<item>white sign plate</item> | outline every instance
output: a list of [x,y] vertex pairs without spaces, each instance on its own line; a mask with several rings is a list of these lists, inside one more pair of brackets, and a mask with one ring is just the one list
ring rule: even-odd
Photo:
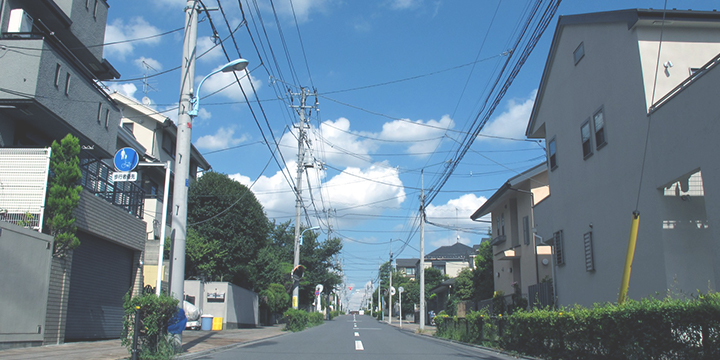
[[137,181],[138,176],[138,172],[114,172],[112,175],[112,182],[116,182]]

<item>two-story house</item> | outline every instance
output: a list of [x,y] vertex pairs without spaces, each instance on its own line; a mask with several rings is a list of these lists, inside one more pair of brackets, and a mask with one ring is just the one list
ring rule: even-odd
[[[543,245],[535,232],[533,207],[549,196],[549,187],[547,183],[547,167],[544,162],[510,179],[502,186],[479,208],[471,216],[472,221],[477,221],[491,213],[493,261],[494,288],[496,292],[511,295],[517,291],[532,304],[540,298],[538,284],[553,279],[550,246]],[[551,291],[549,296],[544,296],[545,305],[552,301]]]
[[[115,183],[111,179],[113,155],[117,149],[120,110],[114,101],[97,85],[96,81],[120,77],[114,68],[102,57],[104,37],[108,6],[106,0],[39,0],[31,1],[7,0],[0,3],[0,148],[48,148],[54,139],[58,141],[70,133],[79,139],[82,150],[80,157],[83,189],[79,206],[74,213],[80,246],[66,256],[52,258],[46,309],[29,308],[22,301],[1,308],[0,314],[8,309],[31,316],[44,312],[47,321],[36,325],[29,334],[22,323],[5,323],[0,332],[0,343],[25,344],[59,343],[68,340],[119,338],[124,313],[122,297],[130,291],[137,293],[142,287],[140,262],[145,243],[145,225],[143,221],[142,189],[132,182]],[[2,293],[25,290],[19,288],[0,291],[0,303],[4,303]],[[18,269],[1,268],[0,272],[13,271]],[[25,334],[21,340],[16,334]],[[34,260],[27,258],[28,265]]]
[[639,212],[639,228],[628,292],[629,298],[686,294],[717,289],[720,278],[720,232],[710,224],[720,221],[720,194],[713,188],[719,176],[717,135],[720,131],[718,117],[717,86],[720,76],[717,66],[720,50],[720,12],[635,9],[567,16],[559,19],[526,132],[528,138],[546,140],[550,196],[535,206],[535,222],[539,235],[553,245],[556,268],[556,297],[561,305],[581,304],[587,306],[597,302],[617,302],[634,211]]

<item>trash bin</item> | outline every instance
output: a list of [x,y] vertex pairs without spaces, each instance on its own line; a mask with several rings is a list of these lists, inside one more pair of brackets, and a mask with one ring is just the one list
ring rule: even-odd
[[212,323],[212,330],[214,331],[218,331],[222,330],[223,324],[223,318],[221,317],[214,317]]
[[213,322],[213,316],[211,315],[202,315],[201,318],[201,330],[205,331],[209,331],[212,330]]

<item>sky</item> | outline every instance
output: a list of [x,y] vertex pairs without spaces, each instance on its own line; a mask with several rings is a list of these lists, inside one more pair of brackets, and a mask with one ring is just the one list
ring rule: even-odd
[[[421,191],[427,193],[425,237],[425,253],[459,242],[472,247],[488,236],[489,223],[470,221],[470,217],[505,181],[546,160],[544,143],[523,138],[557,22],[557,16],[635,8],[712,10],[718,5],[710,0],[562,1],[551,21],[493,112],[487,104],[498,96],[493,84],[510,55],[517,64],[521,48],[512,48],[535,0],[203,0],[210,16],[202,14],[198,25],[195,85],[206,75],[239,56],[250,61],[246,71],[238,72],[240,87],[232,73],[220,73],[209,78],[200,90],[200,110],[192,126],[192,142],[216,170],[251,188],[271,220],[295,222],[295,196],[292,189],[297,175],[299,107],[301,88],[311,94],[306,99],[309,145],[302,182],[304,206],[301,222],[305,227],[320,226],[320,240],[329,236],[342,238],[344,248],[340,257],[345,278],[343,293],[351,309],[357,309],[369,284],[377,279],[379,265],[389,260],[391,250],[396,258],[420,258],[419,212]],[[103,56],[120,72],[121,78],[103,85],[147,104],[177,122],[186,0],[110,0]],[[473,136],[480,127],[476,119],[487,119],[478,136]],[[551,2],[542,1],[542,10]]]

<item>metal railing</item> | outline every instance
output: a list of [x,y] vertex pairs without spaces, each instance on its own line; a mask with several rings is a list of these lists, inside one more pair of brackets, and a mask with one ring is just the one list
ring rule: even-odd
[[86,190],[114,205],[120,207],[136,217],[142,220],[144,209],[144,190],[134,182],[113,182],[112,177],[113,169],[102,161],[86,151],[82,151],[80,155],[80,166],[82,174],[81,186]]

